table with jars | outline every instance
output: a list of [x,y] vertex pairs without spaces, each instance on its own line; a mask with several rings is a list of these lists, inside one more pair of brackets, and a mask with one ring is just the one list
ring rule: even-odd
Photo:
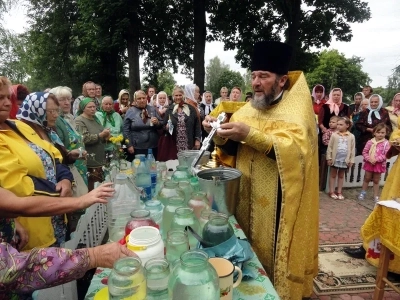
[[[216,266],[217,261],[212,263],[208,250],[237,238],[242,240],[247,238],[235,218],[226,208],[218,207],[209,196],[210,192],[197,177],[192,177],[186,166],[178,165],[174,172],[168,170],[164,163],[157,163],[154,172],[156,176],[149,188],[135,181],[137,168],[133,167],[133,176],[122,173],[116,174],[114,180],[116,192],[113,198],[109,200],[107,206],[109,241],[121,243],[134,252],[137,256],[122,258],[116,262],[113,269],[97,268],[86,295],[85,300],[118,299],[162,299],[235,299],[239,300],[250,299],[280,299],[255,253],[251,250],[251,254],[242,265],[242,271],[228,260],[223,261]],[[139,157],[140,162],[136,161],[136,166],[146,161]]]

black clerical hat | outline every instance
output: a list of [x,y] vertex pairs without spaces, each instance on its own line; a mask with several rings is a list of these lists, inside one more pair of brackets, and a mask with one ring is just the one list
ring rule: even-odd
[[289,67],[293,51],[292,47],[287,44],[275,41],[263,41],[257,42],[254,46],[254,50],[253,54],[251,67],[251,71],[267,71],[278,74],[287,74]]

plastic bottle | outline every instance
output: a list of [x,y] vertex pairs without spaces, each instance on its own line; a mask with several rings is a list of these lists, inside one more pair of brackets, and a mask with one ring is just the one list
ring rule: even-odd
[[147,165],[150,172],[151,179],[151,183],[152,197],[155,193],[157,182],[157,166],[156,161],[153,155],[152,150],[153,149],[148,149],[147,160]]
[[140,199],[145,202],[151,199],[151,177],[150,172],[145,163],[145,159],[144,157],[140,157],[141,162],[140,163],[138,168],[137,169],[136,174],[136,178],[135,182],[137,187],[142,188],[145,192],[141,194]]
[[108,200],[107,207],[109,238],[112,241],[118,241],[125,236],[125,226],[128,220],[130,220],[130,212],[135,209],[139,209],[140,207],[139,195],[136,190],[134,186],[128,179],[127,175],[122,173],[116,174],[114,189],[115,187],[115,192],[112,198]]

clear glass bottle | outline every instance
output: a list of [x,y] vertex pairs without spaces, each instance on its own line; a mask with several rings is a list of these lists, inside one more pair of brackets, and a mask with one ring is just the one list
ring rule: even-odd
[[124,299],[131,300],[142,300],[146,299],[146,281],[141,261],[138,257],[127,257],[118,259],[115,263],[112,270],[109,276],[108,280],[109,300],[120,300]]
[[130,213],[131,219],[126,223],[125,230],[125,235],[129,235],[132,230],[139,227],[144,226],[152,226],[158,228],[160,228],[159,227],[156,222],[152,219],[150,215],[150,211],[146,210],[135,210]]
[[180,262],[175,266],[170,276],[168,284],[169,299],[176,300],[196,300],[200,299],[215,300],[220,300],[219,278],[215,270],[208,261],[208,255],[202,250],[197,249],[195,250],[190,250],[182,254],[180,258]]
[[207,242],[213,246],[215,246],[224,242],[230,238],[234,235],[234,231],[232,227],[229,223],[229,218],[227,215],[220,213],[216,214],[209,215],[209,221],[205,225],[202,232],[203,240]]
[[[176,209],[172,222],[171,227],[173,229],[178,229],[185,230],[186,225],[187,226],[191,226],[191,227],[194,231],[200,235],[201,235],[201,232],[199,232],[199,223],[194,214],[194,212],[192,208],[186,207],[181,207]],[[191,233],[189,236],[189,243],[190,249],[194,249],[197,248],[198,241],[197,240]]]
[[176,209],[180,207],[184,207],[185,205],[184,198],[182,197],[172,197],[167,200],[167,203],[165,207],[164,206],[162,221],[162,236],[164,241],[165,241],[167,236],[167,232],[171,229],[172,222]]
[[185,197],[185,201],[187,204],[189,200],[193,191],[192,186],[191,186],[189,181],[179,181],[178,185],[180,189],[184,192]]
[[167,232],[166,248],[166,258],[172,268],[178,260],[179,261],[181,254],[189,250],[189,242],[187,233],[183,230],[177,229],[172,229]]
[[184,198],[185,196],[183,191],[179,188],[178,183],[171,180],[164,181],[164,185],[159,192],[156,198],[157,199],[162,202],[162,203],[165,207],[167,203],[167,199],[173,197],[179,197]]
[[144,267],[146,272],[147,292],[147,296],[146,300],[169,300],[168,293],[168,282],[170,274],[170,268],[169,264],[167,260],[162,258],[155,258],[147,261]]
[[186,166],[178,165],[176,168],[176,169],[172,175],[172,180],[175,181],[179,182],[180,181],[189,181],[192,176],[191,175],[189,172],[187,167]]
[[162,203],[158,200],[150,200],[145,203],[145,209],[149,211],[150,212],[150,216],[161,228],[162,221],[162,217],[164,205],[163,207]]
[[188,201],[188,207],[190,207],[194,210],[195,216],[199,219],[200,219],[201,213],[203,210],[210,210],[208,199],[205,192],[199,191],[198,192],[194,192],[192,193],[190,198]]

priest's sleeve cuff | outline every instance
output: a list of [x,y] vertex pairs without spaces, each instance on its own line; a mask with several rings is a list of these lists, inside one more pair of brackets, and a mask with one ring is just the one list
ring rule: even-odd
[[247,136],[242,142],[253,148],[267,155],[270,153],[271,149],[273,149],[273,145],[271,136],[264,133],[254,128],[250,128],[249,134]]

